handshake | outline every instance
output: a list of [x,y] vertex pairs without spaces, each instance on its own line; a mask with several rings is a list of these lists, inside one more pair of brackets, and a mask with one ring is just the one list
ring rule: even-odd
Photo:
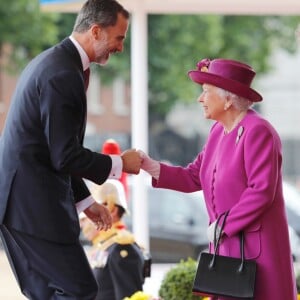
[[131,149],[125,151],[121,154],[121,158],[123,163],[123,172],[125,172],[131,174],[139,174],[140,170],[141,169],[142,169],[156,179],[158,179],[160,172],[160,164],[158,161],[154,160],[142,151],[140,150]]

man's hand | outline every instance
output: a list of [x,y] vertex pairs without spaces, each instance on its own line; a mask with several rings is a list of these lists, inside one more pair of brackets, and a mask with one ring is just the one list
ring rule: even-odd
[[99,230],[108,230],[112,225],[112,219],[111,215],[109,211],[105,206],[100,204],[96,202],[95,202],[90,206],[84,210],[84,212],[89,219],[96,225],[98,231]]
[[142,159],[139,153],[134,149],[129,149],[131,150],[127,150],[122,153],[121,156],[123,163],[123,172],[125,172],[131,174],[139,174],[141,166],[142,160]]

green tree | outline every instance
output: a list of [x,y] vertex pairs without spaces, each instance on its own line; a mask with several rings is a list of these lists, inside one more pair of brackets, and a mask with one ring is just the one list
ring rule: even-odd
[[4,46],[10,45],[9,58],[5,67],[9,67],[10,70],[21,70],[28,61],[42,50],[57,41],[58,33],[58,27],[55,25],[59,18],[59,14],[42,13],[40,9],[39,2],[38,0],[13,0],[15,1],[0,0],[0,56],[3,55]]
[[[150,113],[163,118],[173,105],[178,101],[185,102],[195,101],[200,91],[200,86],[191,84],[187,74],[190,69],[194,69],[199,59],[206,58],[220,57],[241,60],[253,66],[257,72],[259,76],[269,71],[272,67],[269,62],[270,55],[277,48],[282,48],[290,52],[296,51],[296,44],[295,31],[300,20],[299,16],[271,16],[191,15],[148,15],[148,28],[149,38],[148,42],[149,82],[149,107]],[[125,42],[124,54],[117,56],[113,56],[106,68],[105,75],[110,74],[109,78],[106,78],[106,82],[117,74],[123,76],[126,80],[130,81],[130,35]]]
[[300,19],[299,17],[258,16],[190,15],[151,15],[149,19],[149,87],[150,93],[149,98],[150,111],[163,116],[169,111],[171,106],[177,101],[194,101],[199,93],[200,86],[191,84],[187,74],[188,70],[195,68],[197,61],[203,58],[213,58],[217,57],[230,58],[244,61],[252,65],[257,70],[258,76],[270,70],[269,57],[273,50],[280,47],[292,52],[296,49],[295,30]]
[[[211,58],[219,57],[232,58],[244,61],[252,65],[257,71],[259,75],[266,73],[272,67],[269,63],[270,54],[277,48],[283,48],[290,52],[295,51],[296,47],[295,31],[298,25],[300,17],[296,16],[250,16],[210,15],[149,15],[148,20],[149,39],[148,43],[149,67],[149,106],[150,112],[163,118],[173,105],[178,101],[189,102],[194,101],[199,93],[200,86],[190,83],[187,73],[190,69],[194,69],[198,60],[206,57]],[[0,56],[5,44],[13,45],[9,66],[21,69],[26,62],[45,48],[52,45],[71,33],[76,14],[65,14],[41,13],[38,0],[12,0],[9,5],[5,5],[6,0],[0,0]],[[130,82],[130,29],[124,45],[124,53],[112,56],[108,64],[102,68],[96,68],[100,73],[102,82],[109,84],[115,76],[121,76]]]

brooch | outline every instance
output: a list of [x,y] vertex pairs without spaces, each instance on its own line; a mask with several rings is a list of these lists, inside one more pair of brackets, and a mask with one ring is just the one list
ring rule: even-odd
[[238,129],[237,137],[236,138],[236,143],[235,141],[236,145],[239,141],[241,136],[242,136],[244,129],[243,125],[242,127],[241,125]]

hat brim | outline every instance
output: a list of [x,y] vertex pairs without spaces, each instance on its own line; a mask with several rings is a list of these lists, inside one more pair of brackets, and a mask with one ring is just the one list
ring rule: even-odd
[[263,99],[261,95],[257,92],[251,88],[236,81],[226,78],[207,72],[203,72],[196,70],[192,70],[188,72],[188,75],[193,81],[202,85],[204,83],[213,85],[222,89],[227,90],[237,95],[245,98],[248,99],[253,102],[259,102]]

